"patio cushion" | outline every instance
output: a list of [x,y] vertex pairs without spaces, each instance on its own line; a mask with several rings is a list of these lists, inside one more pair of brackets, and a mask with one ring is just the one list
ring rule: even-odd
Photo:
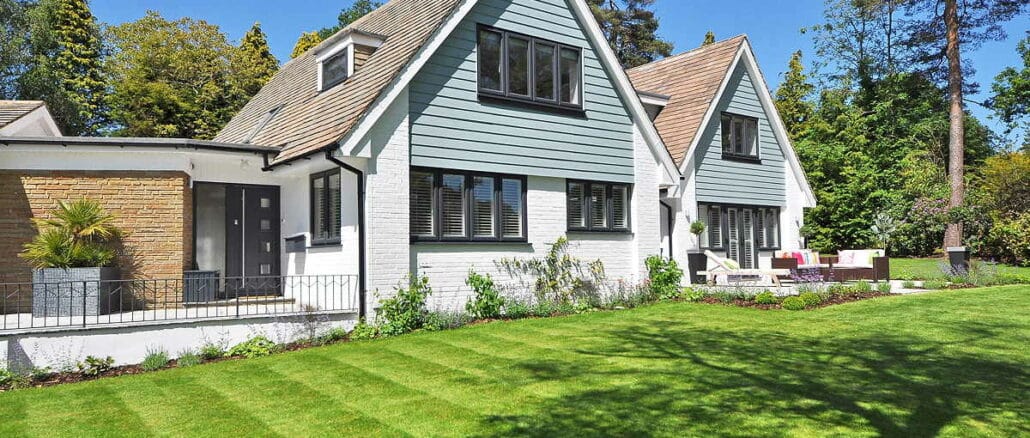
[[724,259],[723,263],[728,269],[735,270],[740,269],[740,265],[735,260],[729,259]]
[[839,252],[839,262],[833,266],[843,268],[873,268],[873,259],[877,257],[883,257],[884,250],[878,249],[872,250],[843,250]]

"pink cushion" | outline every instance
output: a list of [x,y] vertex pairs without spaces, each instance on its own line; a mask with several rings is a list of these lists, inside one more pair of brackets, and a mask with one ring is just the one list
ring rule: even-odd
[[805,262],[804,255],[800,252],[794,252],[790,254],[792,255],[792,257],[796,259],[799,265],[807,264]]

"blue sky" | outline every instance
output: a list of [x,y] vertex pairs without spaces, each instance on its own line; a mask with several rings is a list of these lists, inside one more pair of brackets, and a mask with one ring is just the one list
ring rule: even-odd
[[[720,0],[657,0],[657,13],[661,20],[660,34],[674,43],[678,52],[688,50],[700,44],[706,31],[711,30],[721,39],[744,33],[748,34],[770,87],[775,88],[792,52],[801,48],[809,59],[813,51],[811,37],[800,34],[799,29],[822,22],[823,0]],[[103,22],[113,24],[139,19],[148,9],[157,10],[168,19],[189,16],[216,24],[234,40],[238,40],[254,22],[260,22],[275,55],[283,62],[289,59],[289,54],[299,34],[333,24],[340,9],[349,4],[350,0],[329,1],[303,0],[276,1],[268,0],[165,0],[155,1],[111,0],[92,0],[91,5],[96,16]],[[976,79],[984,92],[989,90],[993,77],[1002,69],[1020,62],[1015,50],[1018,41],[1030,27],[1030,17],[1025,15],[1005,24],[1010,37],[1005,41],[985,44],[979,51],[965,54],[965,62],[970,63],[977,69]],[[988,113],[973,104],[969,109],[983,119]],[[986,93],[969,97],[980,102],[986,98]]]

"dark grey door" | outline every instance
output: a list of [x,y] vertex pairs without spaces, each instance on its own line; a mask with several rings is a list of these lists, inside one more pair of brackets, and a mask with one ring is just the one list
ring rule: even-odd
[[226,281],[224,293],[228,299],[239,296],[268,295],[279,295],[281,290],[280,272],[280,195],[278,187],[245,186],[226,186]]

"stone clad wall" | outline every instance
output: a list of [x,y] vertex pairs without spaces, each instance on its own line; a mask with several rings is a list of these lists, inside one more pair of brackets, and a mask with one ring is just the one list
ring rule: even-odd
[[[123,279],[181,279],[184,268],[188,270],[192,255],[192,196],[188,176],[182,172],[82,171],[36,171],[0,170],[0,283],[32,282],[31,266],[18,256],[24,244],[35,236],[36,230],[31,218],[46,218],[59,202],[86,198],[97,200],[109,212],[115,215],[115,224],[125,232],[119,253],[118,266]],[[23,293],[9,293],[6,302],[6,313],[26,311],[30,308],[31,286]]]

